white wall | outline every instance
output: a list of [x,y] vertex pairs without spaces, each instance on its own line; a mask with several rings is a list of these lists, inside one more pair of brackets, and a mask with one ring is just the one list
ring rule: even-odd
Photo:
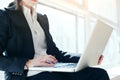
[[113,22],[117,23],[117,10],[116,6],[117,8],[116,4],[116,0],[88,0],[88,10],[94,12],[96,14],[108,19],[109,20],[113,21]]
[[1,0],[0,3],[0,9],[3,8],[7,7],[10,2],[15,1],[13,0]]

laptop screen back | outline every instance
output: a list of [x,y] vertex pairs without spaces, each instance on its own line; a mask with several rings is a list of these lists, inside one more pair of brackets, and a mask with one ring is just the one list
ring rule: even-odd
[[76,71],[77,71],[84,68],[89,66],[90,67],[96,65],[97,65],[98,61],[98,60],[100,56],[103,52],[108,41],[113,29],[110,25],[106,24],[103,22],[99,20],[98,20],[95,26],[95,27],[92,32],[90,36],[86,46],[84,52],[81,57],[77,65]]

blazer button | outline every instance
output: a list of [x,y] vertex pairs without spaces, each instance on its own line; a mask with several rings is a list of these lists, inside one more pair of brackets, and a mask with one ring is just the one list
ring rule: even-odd
[[18,75],[18,73],[15,73],[15,75]]
[[12,74],[13,75],[15,75],[14,71]]
[[18,72],[17,75],[21,76],[22,74]]
[[23,74],[20,73],[19,75],[21,76]]
[[16,75],[21,76],[22,74],[18,72],[13,72],[12,75]]

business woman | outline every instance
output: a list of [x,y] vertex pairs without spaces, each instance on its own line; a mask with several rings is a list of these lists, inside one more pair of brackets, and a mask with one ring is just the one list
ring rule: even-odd
[[[34,6],[37,4],[38,0],[15,0],[14,5],[10,6],[9,8],[5,8],[5,10],[0,10],[0,70],[1,70],[5,71],[5,80],[68,80],[109,80],[109,78],[105,70],[97,68],[86,68],[81,71],[76,72],[74,73],[50,72],[30,71],[28,69],[29,67],[34,66],[53,66],[58,62],[77,62],[79,59],[80,58],[75,56],[73,57],[69,56],[71,55],[66,55],[66,52],[63,52],[58,49],[53,41],[53,40],[49,31],[49,27],[48,20],[46,16],[47,15],[43,15],[36,13]],[[48,62],[53,62],[51,63]]]

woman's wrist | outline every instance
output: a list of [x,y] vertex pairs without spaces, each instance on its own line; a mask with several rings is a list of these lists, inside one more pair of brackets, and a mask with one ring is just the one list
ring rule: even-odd
[[26,66],[23,68],[28,70],[29,69],[27,65],[24,65]]
[[28,60],[25,65],[24,69],[28,69],[29,68],[28,61],[30,60]]
[[28,60],[26,63],[26,67],[28,68],[33,66],[32,61],[33,60]]

